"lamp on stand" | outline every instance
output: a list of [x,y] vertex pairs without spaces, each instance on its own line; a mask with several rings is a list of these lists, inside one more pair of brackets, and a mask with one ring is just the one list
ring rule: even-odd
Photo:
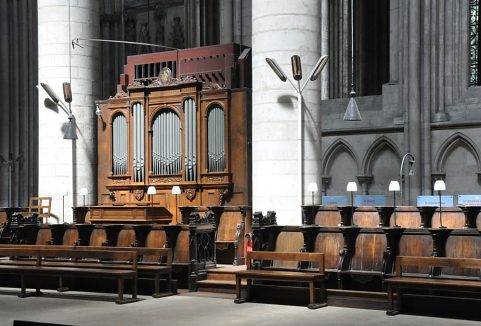
[[400,191],[400,185],[398,181],[394,180],[395,181],[390,181],[389,187],[389,191],[392,192],[393,192],[393,197],[394,215],[394,227],[399,227],[399,225],[397,225],[396,216],[396,191]]
[[346,189],[346,191],[350,192],[351,202],[351,212],[350,225],[353,226],[353,215],[354,211],[353,198],[353,192],[356,192],[357,190],[357,186],[356,182],[348,182]]
[[314,196],[317,191],[318,191],[318,187],[316,182],[310,182],[308,185],[308,191],[310,191],[312,195],[311,208],[311,221],[314,221]]
[[178,186],[173,186],[171,192],[174,196],[175,195],[176,200],[175,203],[176,203],[175,208],[176,218],[177,220],[178,201],[178,195],[181,194],[181,188]]
[[442,221],[442,208],[441,195],[441,191],[445,191],[446,190],[446,186],[444,181],[442,180],[436,180],[434,184],[434,191],[438,191],[439,199],[439,212],[440,224],[439,228],[446,228],[446,226],[443,226]]
[[151,206],[153,206],[153,194],[154,196],[157,192],[156,191],[156,187],[154,186],[149,186],[147,190],[147,194],[148,194],[150,198]]
[[85,208],[85,198],[87,194],[88,196],[88,189],[86,188],[81,188],[80,191],[80,195],[83,196],[83,205]]

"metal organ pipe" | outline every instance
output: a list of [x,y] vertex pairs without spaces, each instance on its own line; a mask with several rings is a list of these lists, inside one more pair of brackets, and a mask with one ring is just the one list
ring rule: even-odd
[[127,173],[127,168],[126,164],[128,154],[127,149],[127,142],[128,142],[126,130],[126,117],[122,115],[118,115],[114,117],[112,125],[112,146],[113,144],[112,153],[112,171],[114,175],[119,175]]
[[225,128],[224,123],[224,116],[222,108],[218,106],[216,106],[210,110],[208,117],[208,153],[209,171],[214,172],[222,172],[225,168],[225,141],[224,132]]
[[152,134],[152,151],[153,173],[163,175],[179,174],[181,170],[181,160],[182,154],[180,120],[178,116],[171,110],[167,110],[160,113],[155,119],[153,123]]
[[142,182],[144,179],[144,169],[145,141],[145,128],[144,121],[143,106],[139,103],[135,103],[133,109],[134,131],[134,156],[133,160],[134,178],[134,182]]

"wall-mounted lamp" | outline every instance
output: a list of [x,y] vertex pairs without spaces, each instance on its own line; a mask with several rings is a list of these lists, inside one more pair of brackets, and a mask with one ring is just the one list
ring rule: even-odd
[[399,227],[399,225],[397,225],[396,216],[396,191],[400,191],[400,185],[398,181],[394,180],[395,181],[390,181],[389,187],[389,191],[392,192],[393,192],[393,197],[394,215],[394,227]]
[[80,191],[80,195],[83,196],[83,206],[85,206],[85,198],[87,194],[88,196],[88,189],[86,188],[81,188]]
[[151,200],[151,206],[153,206],[153,195],[155,195],[157,193],[156,188],[155,186],[149,186],[147,190],[147,194],[148,194]]
[[95,113],[97,116],[101,116],[102,114],[102,112],[98,104],[96,104],[96,108]]
[[73,140],[79,139],[76,133],[76,127],[75,118],[72,113],[71,108],[72,94],[71,90],[70,83],[67,82],[63,83],[64,100],[69,104],[68,107],[65,104],[56,94],[47,83],[40,83],[40,85],[47,94],[51,102],[45,101],[44,102],[48,108],[51,106],[53,101],[55,106],[59,107],[67,114],[68,118],[68,124],[63,138]]
[[439,199],[439,212],[440,224],[439,228],[446,228],[446,226],[443,226],[442,221],[442,208],[441,195],[441,191],[445,191],[446,190],[446,186],[444,181],[442,180],[436,180],[434,184],[434,191],[438,191]]

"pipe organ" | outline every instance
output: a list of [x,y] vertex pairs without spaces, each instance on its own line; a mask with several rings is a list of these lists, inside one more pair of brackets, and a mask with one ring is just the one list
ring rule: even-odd
[[[98,206],[91,208],[91,222],[101,222],[105,220],[106,212],[115,211],[118,217],[108,216],[108,221],[131,222],[140,222],[180,223],[181,218],[178,206],[197,206],[250,205],[250,173],[249,169],[250,153],[250,81],[248,77],[250,72],[249,49],[235,44],[230,44],[141,55],[128,57],[116,94],[107,100],[96,102],[101,111],[98,121]],[[171,193],[172,186],[180,186],[182,193],[176,196]],[[156,195],[147,195],[148,186],[156,186]],[[128,212],[136,208],[135,218]],[[143,206],[146,212],[142,215],[139,211]]]

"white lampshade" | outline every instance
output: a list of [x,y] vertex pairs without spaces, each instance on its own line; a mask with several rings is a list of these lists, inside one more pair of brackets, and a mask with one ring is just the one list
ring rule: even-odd
[[356,182],[348,182],[346,189],[346,191],[353,192],[357,191],[357,186]]
[[172,194],[177,195],[181,194],[181,188],[178,186],[173,186],[171,192]]
[[316,182],[310,182],[308,185],[308,191],[311,192],[316,192],[318,191],[318,187]]
[[446,190],[446,186],[444,181],[442,180],[436,180],[434,184],[434,191],[444,191]]
[[80,195],[85,196],[88,194],[88,189],[86,188],[81,188],[80,191]]
[[149,186],[147,190],[147,194],[150,195],[154,195],[158,192],[156,192],[156,187],[154,186]]
[[389,191],[400,191],[400,185],[398,181],[396,180],[392,181],[390,181],[389,187]]

